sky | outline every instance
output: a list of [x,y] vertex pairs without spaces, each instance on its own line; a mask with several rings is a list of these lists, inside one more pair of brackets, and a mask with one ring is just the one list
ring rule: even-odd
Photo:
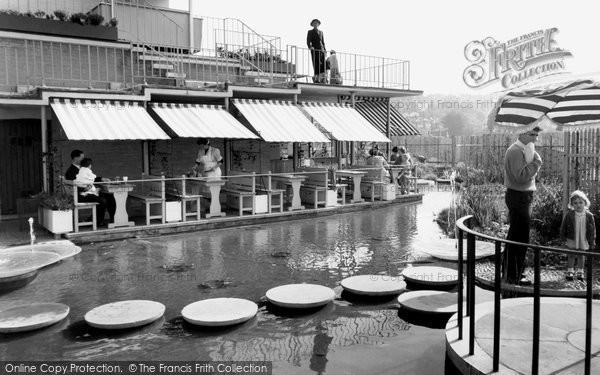
[[[324,32],[327,48],[342,52],[406,60],[410,60],[410,89],[423,90],[425,94],[465,94],[480,95],[500,92],[503,88],[498,84],[476,89],[468,87],[463,80],[463,72],[470,64],[464,56],[465,47],[469,42],[490,37],[503,42],[537,30],[556,27],[560,32],[554,37],[559,47],[571,52],[573,57],[565,59],[566,70],[575,77],[600,76],[600,56],[597,39],[600,34],[600,3],[595,1],[505,0],[501,2],[461,0],[449,1],[436,0],[402,1],[365,0],[357,1],[307,0],[294,2],[281,0],[194,0],[195,15],[240,19],[259,33],[281,37],[283,45],[289,44],[305,47],[306,32],[310,29],[310,21],[317,17],[322,23],[320,29]],[[171,0],[171,7],[187,8],[188,0]]]

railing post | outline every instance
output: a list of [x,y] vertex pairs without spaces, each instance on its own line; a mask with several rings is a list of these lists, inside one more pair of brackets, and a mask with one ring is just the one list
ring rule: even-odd
[[591,355],[592,327],[593,285],[593,257],[586,257],[587,267],[586,284],[587,282],[586,301],[586,333],[585,354],[584,371],[585,375],[591,375]]
[[354,78],[354,86],[357,86],[358,78],[357,79],[358,69],[357,60],[357,56],[355,53],[354,58],[354,73],[355,71]]
[[44,42],[40,41],[40,55],[41,61],[40,68],[41,66],[42,86],[44,87],[46,86],[45,83],[44,62],[44,58],[43,43]]
[[384,88],[385,86],[385,58],[382,58],[382,62],[381,77],[381,88]]
[[463,297],[464,289],[463,280],[464,276],[463,269],[463,240],[464,234],[463,230],[459,228],[458,231],[458,289],[458,309],[457,313],[458,319],[458,339],[461,340],[463,339]]
[[494,321],[493,352],[493,371],[496,372],[499,370],[499,360],[500,338],[500,326],[501,292],[501,241],[495,241],[495,268],[494,291]]
[[534,249],[534,290],[533,313],[533,339],[532,362],[532,375],[537,375],[539,367],[539,350],[540,328],[540,249]]
[[473,234],[469,233],[467,235],[467,252],[468,274],[467,279],[468,293],[469,329],[469,354],[474,355],[475,321],[475,238]]

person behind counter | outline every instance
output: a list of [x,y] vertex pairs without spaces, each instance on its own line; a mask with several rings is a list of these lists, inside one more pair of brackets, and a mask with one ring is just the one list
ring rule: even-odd
[[192,169],[195,177],[220,177],[222,173],[220,166],[224,162],[219,149],[214,147],[210,146],[210,140],[206,138],[202,138],[197,141],[199,149],[195,163],[195,165]]

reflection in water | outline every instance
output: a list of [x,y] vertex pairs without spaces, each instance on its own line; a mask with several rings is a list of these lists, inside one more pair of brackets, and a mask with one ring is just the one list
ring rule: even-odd
[[[425,348],[413,361],[428,363],[438,360],[443,368],[443,345],[430,338],[438,334],[427,328],[412,326],[399,318],[394,302],[355,303],[340,299],[313,313],[296,316],[278,315],[261,306],[257,318],[248,323],[218,332],[197,331],[186,328],[180,317],[181,309],[189,303],[208,298],[237,297],[260,302],[269,288],[289,283],[315,283],[337,288],[344,277],[357,274],[382,273],[397,275],[405,265],[414,237],[439,236],[439,230],[431,224],[431,203],[424,214],[419,205],[394,206],[315,219],[299,220],[252,227],[210,231],[85,245],[79,255],[41,271],[29,285],[0,296],[1,305],[19,300],[61,302],[71,306],[70,320],[75,323],[57,330],[45,329],[32,335],[12,336],[9,345],[0,345],[0,360],[33,359],[57,359],[254,360],[272,360],[280,368],[299,367],[305,372],[334,373],[344,355],[354,359],[357,346],[364,352],[378,347],[383,350],[362,356],[360,362],[371,360],[376,368],[380,363],[373,359],[386,348],[401,342],[407,347],[418,345]],[[165,304],[165,321],[115,335],[103,334],[89,328],[82,321],[86,312],[99,305],[126,299],[151,299]],[[431,351],[440,347],[442,351],[439,359],[431,359]]]

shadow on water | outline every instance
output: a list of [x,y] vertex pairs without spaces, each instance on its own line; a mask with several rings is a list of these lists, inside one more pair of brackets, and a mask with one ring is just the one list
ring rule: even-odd
[[242,331],[256,327],[258,323],[258,318],[255,316],[247,321],[236,324],[223,326],[203,326],[192,324],[186,321],[181,317],[176,318],[169,321],[172,325],[172,327],[180,327],[182,331],[193,336],[202,337],[218,337],[234,333],[238,333]]
[[395,302],[399,294],[375,296],[362,295],[356,294],[345,290],[341,292],[340,297],[345,300],[355,305],[377,305]]
[[0,296],[2,296],[27,285],[33,281],[37,277],[38,271],[34,270],[26,274],[15,277],[6,278],[0,279]]
[[112,339],[121,338],[125,338],[129,336],[137,335],[157,331],[165,324],[165,318],[161,316],[161,318],[149,324],[139,327],[119,329],[106,329],[96,328],[89,325],[83,320],[79,320],[71,325],[66,329],[62,331],[62,335],[66,338],[73,341],[94,341],[107,338]]
[[280,317],[289,318],[301,317],[308,318],[310,317],[321,316],[332,313],[335,309],[335,306],[333,302],[328,302],[325,306],[321,306],[309,308],[287,308],[275,305],[271,303],[267,303],[265,306],[267,312]]
[[0,342],[7,343],[24,339],[31,338],[37,335],[39,340],[39,335],[53,335],[57,333],[62,331],[68,327],[70,323],[69,317],[66,318],[50,326],[37,329],[30,331],[24,332],[4,333],[0,334]]
[[444,329],[448,321],[453,314],[454,313],[445,314],[435,313],[415,312],[407,310],[408,309],[399,308],[398,312],[398,316],[403,320],[408,323],[415,325],[421,326],[434,329]]

